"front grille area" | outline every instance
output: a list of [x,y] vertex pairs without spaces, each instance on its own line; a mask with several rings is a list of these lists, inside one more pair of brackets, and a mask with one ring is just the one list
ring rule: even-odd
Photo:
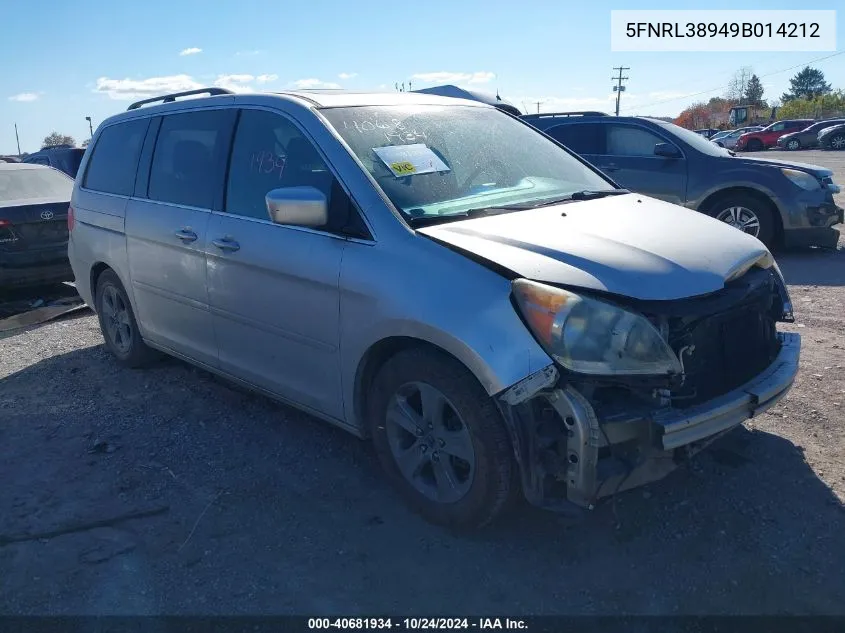
[[733,390],[756,376],[772,363],[781,348],[776,329],[777,317],[782,306],[776,292],[773,273],[767,270],[753,269],[723,291],[705,298],[676,302],[672,311],[675,316],[669,317],[669,343],[682,361],[686,377],[682,386],[672,392],[673,406],[682,408],[703,402]]

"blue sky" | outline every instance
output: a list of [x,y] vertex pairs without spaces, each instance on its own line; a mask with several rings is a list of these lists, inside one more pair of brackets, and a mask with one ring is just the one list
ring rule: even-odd
[[[293,87],[338,86],[353,89],[392,89],[395,82],[412,81],[414,88],[452,82],[500,94],[522,108],[544,111],[582,109],[613,110],[612,66],[630,66],[622,114],[675,115],[691,102],[720,94],[737,68],[750,65],[762,78],[768,97],[779,97],[796,71],[776,72],[831,53],[611,53],[610,48],[610,12],[612,8],[679,9],[678,2],[605,2],[432,0],[416,3],[361,2],[316,0],[306,2],[158,0],[126,3],[105,0],[36,2],[29,0],[3,1],[0,58],[4,59],[0,97],[0,153],[16,153],[14,122],[18,125],[22,150],[32,152],[52,130],[71,135],[79,142],[88,137],[87,115],[97,123],[141,97],[200,86],[219,85],[244,90],[280,90]],[[824,0],[805,6],[785,1],[750,2],[713,0],[691,8],[759,9],[762,21],[771,9],[836,9],[839,2]],[[845,54],[815,64],[836,88],[845,88]],[[845,19],[838,16],[837,45],[841,51],[845,42]],[[700,96],[687,95],[713,88],[717,89]]]

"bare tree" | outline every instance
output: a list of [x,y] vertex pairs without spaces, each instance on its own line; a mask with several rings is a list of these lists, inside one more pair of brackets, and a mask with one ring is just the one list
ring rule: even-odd
[[753,74],[753,69],[747,65],[737,70],[734,74],[727,87],[725,94],[725,98],[737,104],[741,104],[746,93],[747,88]]
[[60,134],[54,130],[51,134],[44,138],[42,145],[42,149],[63,145],[68,145],[75,146],[76,144],[75,139],[70,136]]

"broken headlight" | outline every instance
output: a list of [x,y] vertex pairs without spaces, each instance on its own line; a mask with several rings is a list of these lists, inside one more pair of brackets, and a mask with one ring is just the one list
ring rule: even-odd
[[609,303],[582,296],[562,289],[524,279],[516,279],[512,286],[516,302],[530,329],[547,352],[564,367],[575,372],[597,375],[655,375],[681,373],[682,369],[677,357],[654,326],[645,317]]

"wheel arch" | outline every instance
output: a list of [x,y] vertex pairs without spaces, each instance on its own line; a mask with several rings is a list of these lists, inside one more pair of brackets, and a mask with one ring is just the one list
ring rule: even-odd
[[736,185],[714,191],[704,198],[697,208],[698,211],[708,214],[712,207],[721,199],[737,195],[747,195],[753,197],[762,203],[771,211],[776,241],[782,243],[784,233],[783,220],[780,209],[771,195],[766,192],[751,186],[743,185]]
[[372,344],[366,351],[359,362],[354,376],[353,399],[353,409],[355,422],[359,434],[363,437],[369,436],[369,430],[366,421],[366,413],[368,404],[369,388],[379,371],[389,359],[400,353],[409,349],[427,349],[443,355],[457,362],[476,378],[484,389],[489,392],[489,387],[476,371],[457,355],[444,347],[428,340],[411,336],[397,335],[384,338]]
[[97,310],[96,305],[96,300],[97,284],[100,277],[106,270],[111,270],[117,274],[115,270],[103,261],[96,262],[91,268],[89,280],[90,284],[90,291],[93,305],[91,307],[95,314]]

